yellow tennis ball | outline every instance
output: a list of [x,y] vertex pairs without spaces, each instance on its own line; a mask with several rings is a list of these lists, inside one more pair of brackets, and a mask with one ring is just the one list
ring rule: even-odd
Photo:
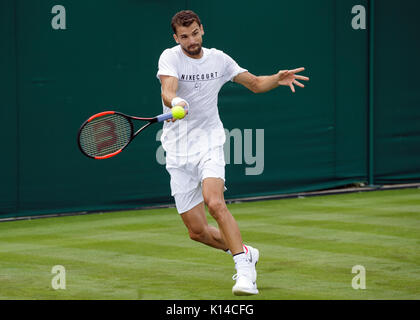
[[173,118],[176,119],[182,119],[184,118],[186,113],[184,108],[181,106],[176,106],[171,109]]

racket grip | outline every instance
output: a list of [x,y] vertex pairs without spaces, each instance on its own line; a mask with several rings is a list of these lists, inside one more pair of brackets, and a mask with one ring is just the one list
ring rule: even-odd
[[171,117],[173,117],[171,112],[167,112],[169,113],[166,113],[159,115],[156,117],[158,122],[162,122],[168,120],[173,118]]

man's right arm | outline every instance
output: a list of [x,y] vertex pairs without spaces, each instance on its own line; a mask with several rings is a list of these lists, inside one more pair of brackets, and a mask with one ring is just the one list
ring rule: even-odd
[[[172,108],[172,103],[173,99],[177,97],[176,94],[178,87],[178,80],[176,77],[161,75],[159,76],[161,83],[161,93],[162,99],[166,107]],[[181,101],[176,104],[183,107],[187,107],[187,103],[183,101]],[[172,119],[172,122],[176,121],[176,119]],[[188,114],[188,109],[187,112]]]
[[176,77],[161,75],[159,76],[161,83],[161,95],[164,103],[166,107],[172,108],[172,100],[176,97],[176,93],[178,88],[178,80]]
[[158,76],[160,80],[161,84],[161,94],[164,105],[171,109],[176,104],[184,107],[189,105],[188,103],[183,101],[182,97],[178,97],[176,96],[178,88],[177,67],[177,59],[172,50],[166,49],[161,55],[159,59],[158,66]]

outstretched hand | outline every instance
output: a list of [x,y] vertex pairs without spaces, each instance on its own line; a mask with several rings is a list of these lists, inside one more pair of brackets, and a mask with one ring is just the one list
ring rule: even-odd
[[306,69],[302,67],[292,70],[283,70],[278,72],[278,78],[279,76],[278,84],[281,85],[285,86],[289,86],[292,92],[295,93],[295,89],[294,85],[296,85],[302,88],[306,87],[300,82],[297,80],[309,81],[309,78],[305,76],[300,75],[296,74],[299,73],[305,70]]

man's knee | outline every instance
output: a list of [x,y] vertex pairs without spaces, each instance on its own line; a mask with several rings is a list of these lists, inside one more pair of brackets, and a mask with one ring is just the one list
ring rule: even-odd
[[206,228],[202,228],[198,229],[188,229],[190,239],[194,241],[201,242],[205,242],[205,241],[207,237],[207,232]]
[[223,219],[224,217],[227,213],[226,206],[225,202],[221,199],[220,199],[214,198],[216,199],[211,199],[207,202],[207,206],[209,210],[210,213],[216,221]]

